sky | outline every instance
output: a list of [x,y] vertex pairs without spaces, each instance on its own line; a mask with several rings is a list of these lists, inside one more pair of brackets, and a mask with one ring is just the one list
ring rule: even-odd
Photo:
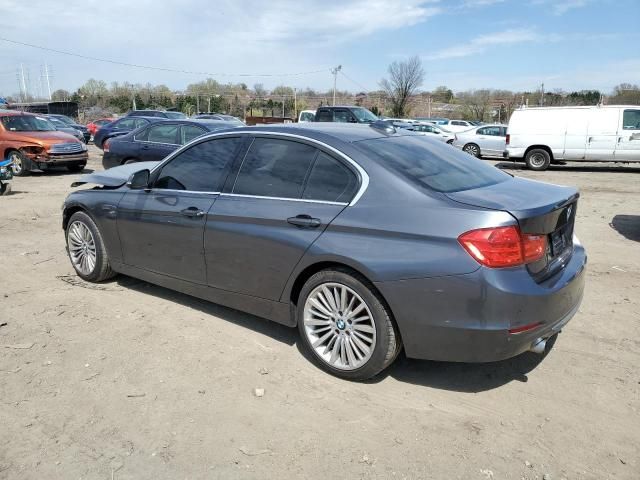
[[[426,72],[422,90],[427,91],[444,84],[455,91],[482,88],[536,90],[544,81],[546,91],[596,89],[607,92],[620,82],[640,83],[640,0],[213,0],[118,0],[100,1],[0,0],[0,13],[3,23],[0,33],[0,96],[19,92],[17,73],[22,63],[32,93],[47,88],[42,76],[44,64],[51,66],[51,90],[62,88],[73,91],[90,78],[112,81],[163,84],[178,90],[209,77],[221,82],[244,82],[250,87],[259,82],[269,89],[281,84],[327,91],[333,86],[332,66],[343,65],[337,80],[337,88],[354,92],[376,90],[390,63],[418,55]],[[12,43],[6,39],[89,57],[159,68],[154,70],[92,60]]]

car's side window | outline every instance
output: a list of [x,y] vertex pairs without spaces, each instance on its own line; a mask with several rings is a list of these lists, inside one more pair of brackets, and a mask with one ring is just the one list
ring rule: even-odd
[[156,143],[173,144],[178,144],[177,137],[178,129],[178,125],[172,124],[157,124],[148,129],[147,137],[147,141]]
[[640,130],[640,110],[624,110],[623,115],[623,130]]
[[146,119],[138,118],[134,120],[134,128],[138,128],[146,125],[149,123]]
[[304,190],[302,198],[306,199],[335,202],[348,202],[353,198],[358,186],[358,180],[355,174],[347,167],[337,160],[323,152],[320,152],[313,166]]
[[476,131],[477,136],[478,135],[487,135],[487,129],[485,128],[481,128]]
[[206,133],[205,129],[197,126],[191,125],[184,125],[181,127],[180,140],[180,144],[184,145],[184,144],[188,143],[192,140]]
[[135,119],[131,118],[127,118],[120,121],[115,125],[117,128],[124,129],[131,129],[135,128]]
[[351,115],[349,111],[345,110],[335,110],[334,113],[334,122],[347,123],[351,121]]
[[160,189],[185,190],[203,192],[216,192],[220,191],[228,173],[231,163],[243,141],[240,137],[215,139],[196,144],[179,154],[163,167],[154,183],[154,188]]
[[315,120],[321,122],[332,122],[333,120],[333,112],[330,110],[319,110],[316,114]]
[[247,195],[286,198],[300,198],[307,173],[317,153],[315,148],[305,144],[292,141],[272,138],[256,138],[249,149],[242,164],[233,188],[233,193]]

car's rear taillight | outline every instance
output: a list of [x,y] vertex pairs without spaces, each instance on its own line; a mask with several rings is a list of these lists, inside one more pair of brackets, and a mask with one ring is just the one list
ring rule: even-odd
[[506,145],[509,145],[510,143],[510,134],[506,134]]
[[472,257],[482,265],[492,268],[499,268],[517,266],[533,262],[540,259],[545,254],[547,246],[546,235],[536,235],[522,234],[516,226],[474,229],[459,236],[458,241]]
[[109,151],[109,145],[110,141],[108,140],[106,140],[103,144],[103,152],[108,153]]

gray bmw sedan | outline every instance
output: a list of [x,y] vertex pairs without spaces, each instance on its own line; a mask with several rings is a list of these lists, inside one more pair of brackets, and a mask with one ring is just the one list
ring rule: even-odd
[[368,379],[389,366],[403,348],[410,358],[465,362],[497,361],[531,350],[543,353],[546,341],[557,334],[575,314],[583,297],[586,252],[573,233],[579,194],[575,189],[516,178],[445,144],[380,121],[368,126],[327,123],[241,128],[204,135],[157,162],[138,163],[84,175],[74,185],[95,184],[95,188],[73,191],[64,202],[63,224],[69,257],[80,278],[98,283],[120,273],[298,328],[301,342],[318,365],[330,373],[348,379]]

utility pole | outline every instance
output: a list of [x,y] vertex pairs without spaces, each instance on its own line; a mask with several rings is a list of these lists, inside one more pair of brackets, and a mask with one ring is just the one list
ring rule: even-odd
[[47,87],[48,93],[48,97],[51,102],[52,99],[51,90],[50,79],[50,75],[47,63],[45,62],[44,68]]
[[431,95],[429,95],[427,101],[428,99],[428,117],[431,118],[432,112],[432,99]]
[[196,114],[199,114],[200,112],[199,94],[197,92],[196,94]]
[[26,102],[27,100],[27,96],[28,94],[25,80],[24,67],[22,63],[20,64],[21,78],[21,82],[23,94],[23,101]]
[[208,108],[207,113],[211,113],[211,96],[209,96],[208,99]]
[[297,90],[294,86],[294,121],[296,121],[298,116],[297,109]]
[[342,68],[340,64],[338,66],[332,69],[331,68],[331,72],[334,76],[333,98],[333,106],[335,106],[336,94],[336,90],[337,76],[339,72],[340,72]]
[[285,114],[285,97],[283,94],[282,109],[282,117],[284,120]]
[[544,88],[544,83],[542,83],[541,86],[541,106],[544,106],[544,97],[545,93]]

